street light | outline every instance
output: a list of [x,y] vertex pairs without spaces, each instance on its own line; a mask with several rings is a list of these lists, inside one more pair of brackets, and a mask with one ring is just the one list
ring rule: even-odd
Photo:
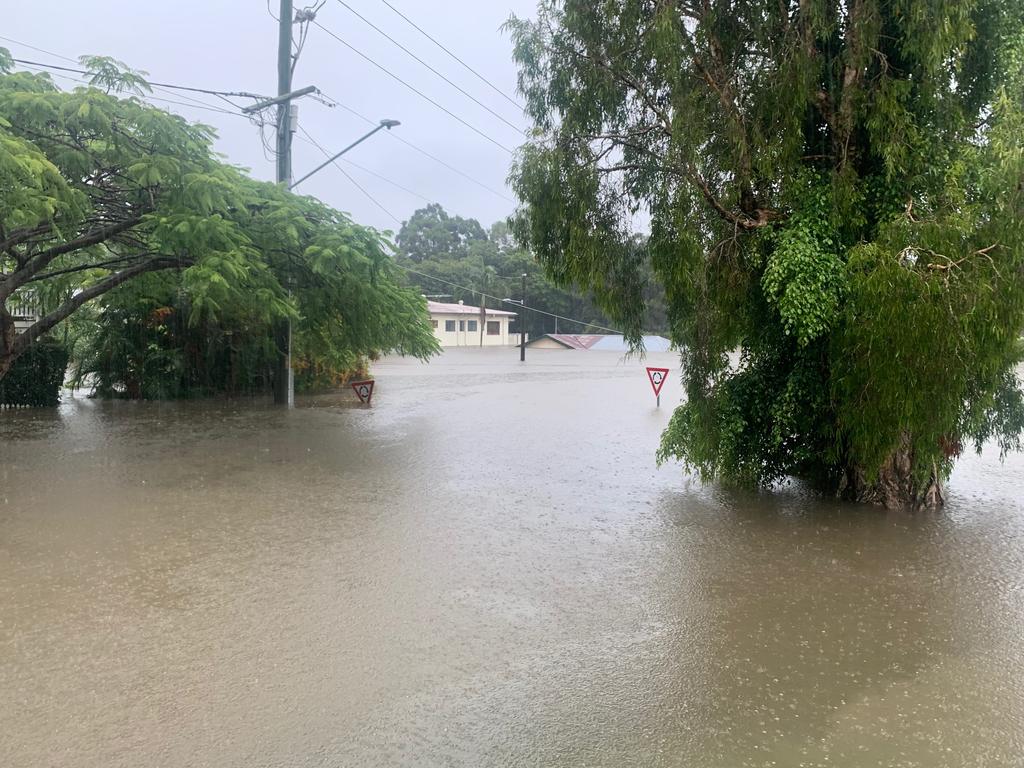
[[[279,348],[278,380],[283,382],[280,386],[275,383],[275,403],[291,406],[294,401],[294,386],[291,362],[291,319],[283,321],[278,328],[279,338],[278,344]],[[292,190],[299,184],[383,128],[390,129],[401,124],[396,120],[385,119],[380,121],[378,125],[361,137],[296,181],[288,185],[288,189]],[[266,104],[276,103],[316,89],[309,88],[268,101]],[[287,166],[289,170],[287,176],[278,176],[279,181],[283,181],[290,176],[290,154]],[[264,105],[255,105],[252,109],[259,108]]]
[[290,190],[295,188],[299,184],[340,157],[353,148],[383,128],[390,129],[401,124],[396,120],[385,119],[380,121],[378,125],[351,144],[346,147],[294,182],[289,187]]

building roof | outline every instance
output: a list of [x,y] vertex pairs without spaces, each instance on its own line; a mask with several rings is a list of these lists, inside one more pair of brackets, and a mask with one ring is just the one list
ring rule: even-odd
[[[481,311],[479,307],[468,305],[461,303],[447,303],[428,301],[428,311],[432,314],[456,314],[479,315]],[[511,312],[486,308],[485,311],[487,316],[515,316],[516,312]]]
[[561,334],[546,334],[531,341],[527,344],[533,343],[542,339],[548,339],[552,340],[566,348],[577,349],[589,349],[604,337],[600,335]]
[[[550,339],[568,349],[590,349],[602,351],[628,352],[630,348],[623,335],[614,334],[595,334],[587,335],[565,334],[546,334],[531,341],[528,345],[545,338]],[[658,335],[646,335],[642,337],[645,351],[650,352],[660,352],[669,351],[671,347],[671,341]]]

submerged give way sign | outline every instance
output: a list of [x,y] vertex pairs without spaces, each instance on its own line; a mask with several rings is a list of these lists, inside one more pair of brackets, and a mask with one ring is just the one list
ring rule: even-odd
[[666,379],[669,372],[668,368],[647,367],[646,370],[653,390],[656,397],[660,395],[660,391]]
[[361,381],[352,382],[351,385],[359,398],[360,402],[368,404],[371,400],[374,386],[374,380],[365,380]]

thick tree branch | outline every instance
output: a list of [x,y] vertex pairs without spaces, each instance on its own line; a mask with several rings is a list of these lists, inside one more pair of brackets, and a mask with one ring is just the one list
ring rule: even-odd
[[134,217],[82,235],[72,240],[50,248],[34,255],[0,284],[0,302],[4,301],[19,287],[29,282],[31,277],[61,255],[99,244],[138,225],[147,211],[141,211]]
[[0,252],[7,252],[16,260],[21,261],[18,254],[14,253],[11,249],[34,237],[36,237],[51,230],[52,226],[52,222],[44,222],[34,227],[29,227],[15,230],[7,236],[4,240],[0,241]]
[[847,21],[847,44],[844,56],[842,86],[834,118],[835,137],[834,142],[834,153],[839,159],[840,168],[847,163],[849,155],[849,145],[853,131],[853,122],[854,100],[860,88],[864,71],[863,56],[869,46],[863,38],[865,23],[865,15],[870,12],[864,0],[850,0]]
[[15,359],[40,337],[89,301],[144,273],[166,269],[182,268],[187,262],[166,258],[150,260],[124,269],[75,294],[59,308],[41,318],[15,337],[12,344],[8,349],[8,355]]
[[82,264],[62,269],[42,273],[35,275],[25,282],[29,284],[34,282],[38,282],[58,276],[96,269],[108,269],[119,265],[123,265],[146,258],[150,258],[156,255],[152,253],[137,253],[104,261],[93,263]]
[[648,166],[636,163],[622,163],[611,166],[600,166],[595,169],[600,173],[611,173],[628,170],[638,170],[636,171],[648,170]]
[[734,212],[725,207],[714,194],[707,183],[692,165],[687,169],[687,176],[698,188],[706,200],[722,218],[738,227],[749,231],[765,226],[778,217],[778,213],[767,209],[757,208],[750,212]]

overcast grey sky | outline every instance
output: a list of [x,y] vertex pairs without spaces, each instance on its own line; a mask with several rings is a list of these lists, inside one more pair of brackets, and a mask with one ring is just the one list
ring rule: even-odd
[[[2,35],[73,59],[83,54],[107,54],[149,73],[150,80],[216,89],[275,94],[277,29],[264,0],[35,0],[29,3],[6,3]],[[331,98],[373,120],[392,118],[403,122],[394,132],[509,198],[514,198],[504,185],[511,156],[422,99],[315,26],[311,29],[296,71],[294,86],[316,85]],[[506,93],[515,97],[516,69],[511,59],[511,43],[500,27],[510,14],[533,16],[536,0],[388,0],[394,6]],[[381,132],[348,153],[345,157],[445,207],[449,212],[475,218],[485,226],[510,214],[513,203],[474,184]],[[336,0],[328,0],[316,19],[325,27],[506,147],[517,148],[524,138],[408,56]],[[520,111],[431,43],[380,0],[344,0],[354,9],[511,123],[525,128],[527,124]],[[204,109],[154,102],[185,116],[215,126],[219,135],[217,147],[231,162],[248,168],[258,178],[273,179],[273,159],[264,156],[258,130],[245,119]],[[396,231],[399,225],[330,165],[298,188],[350,213],[358,222]],[[334,153],[367,131],[367,124],[341,107],[330,108],[305,97],[300,103],[299,121],[312,137]],[[344,162],[342,166],[400,222],[427,201]],[[298,138],[294,143],[293,175],[298,178],[325,159],[316,147]],[[69,63],[1,39],[15,57],[61,64]],[[206,103],[227,107],[213,96],[197,96]],[[76,83],[54,78],[63,89]],[[269,0],[276,16],[277,0]],[[173,98],[162,91],[154,96]]]

